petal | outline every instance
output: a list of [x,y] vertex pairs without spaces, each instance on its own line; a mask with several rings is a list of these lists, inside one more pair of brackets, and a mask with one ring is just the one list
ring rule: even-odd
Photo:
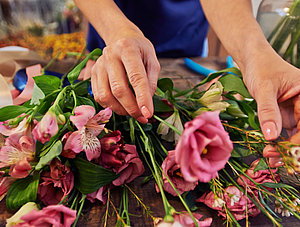
[[94,136],[87,128],[82,135],[81,137],[82,143],[82,147],[86,154],[88,160],[90,161],[99,157],[101,153],[101,145],[99,139],[95,136]]
[[29,175],[29,170],[33,169],[32,168],[30,164],[27,160],[26,158],[22,160],[20,160],[20,161],[15,164],[17,165],[11,166],[9,173],[13,178],[24,178]]
[[76,131],[72,133],[68,138],[64,147],[64,150],[70,150],[76,153],[80,153],[83,149],[81,138],[81,133],[78,131]]
[[70,119],[74,124],[77,128],[77,129],[81,130],[87,123],[95,114],[95,110],[92,106],[86,105],[80,105],[82,106],[77,106],[74,111],[75,115],[76,116],[70,116]]

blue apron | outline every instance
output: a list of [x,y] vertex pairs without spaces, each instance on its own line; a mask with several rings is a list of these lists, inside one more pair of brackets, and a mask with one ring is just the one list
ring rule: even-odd
[[[129,20],[139,27],[146,37],[151,41],[155,48],[156,52],[159,57],[184,57],[201,56],[203,49],[203,44],[207,34],[208,27],[208,23],[202,10],[199,0],[115,0],[116,3]],[[106,45],[93,27],[89,24],[89,32],[87,40],[87,48],[90,51],[98,47],[103,49]]]

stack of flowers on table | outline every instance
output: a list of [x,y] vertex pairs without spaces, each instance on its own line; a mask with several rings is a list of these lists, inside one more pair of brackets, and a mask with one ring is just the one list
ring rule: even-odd
[[[277,213],[287,216],[292,214],[299,219],[300,203],[298,190],[280,181],[277,168],[285,168],[292,174],[299,172],[298,153],[298,146],[287,141],[283,138],[276,142],[266,141],[261,133],[256,115],[256,104],[249,94],[242,80],[242,75],[238,69],[232,68],[212,74],[195,87],[182,91],[175,89],[171,80],[167,78],[159,79],[156,93],[153,98],[155,113],[149,124],[142,125],[130,116],[119,116],[109,108],[102,108],[88,92],[89,81],[76,81],[87,60],[101,56],[101,50],[96,49],[61,79],[42,73],[34,78],[35,83],[32,92],[32,98],[23,104],[0,108],[0,131],[1,139],[0,162],[0,199],[6,199],[7,208],[17,212],[7,222],[7,226],[69,226],[77,224],[86,200],[93,202],[98,200],[110,207],[117,213],[117,223],[122,226],[129,225],[131,216],[128,207],[128,193],[132,195],[157,226],[210,226],[213,221],[211,217],[204,217],[197,210],[197,203],[204,203],[223,217],[228,224],[240,225],[238,221],[244,219],[263,213],[276,225],[280,226],[280,217]],[[131,188],[128,184],[145,172],[145,164],[152,176],[146,176],[143,181],[155,180],[156,186],[155,191],[160,192],[165,213],[164,217],[153,217],[151,210]],[[120,187],[123,194],[120,210],[116,209],[110,197],[110,189]],[[184,205],[186,211],[178,211],[168,203],[166,193],[176,196]],[[267,145],[275,155],[275,159],[282,157],[283,167],[273,162],[263,155],[263,150]],[[204,84],[209,84],[202,92],[198,88]],[[70,85],[64,86],[64,80],[68,80]],[[275,204],[275,209],[270,208]]]

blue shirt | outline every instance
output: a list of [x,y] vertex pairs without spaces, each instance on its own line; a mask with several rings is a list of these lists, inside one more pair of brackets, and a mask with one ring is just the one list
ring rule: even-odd
[[[134,23],[154,45],[157,55],[161,57],[170,57],[201,56],[203,48],[203,44],[208,31],[208,23],[203,12],[199,0],[115,0],[116,3],[128,19]],[[89,24],[89,32],[87,42],[87,48],[90,51],[98,47],[103,49],[106,45],[93,27]]]

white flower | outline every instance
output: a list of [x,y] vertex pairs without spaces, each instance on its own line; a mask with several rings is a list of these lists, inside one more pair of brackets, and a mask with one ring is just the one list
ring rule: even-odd
[[222,98],[223,87],[221,83],[222,82],[216,81],[203,95],[198,101],[212,111],[225,111],[228,106],[230,106],[230,104],[226,102],[222,101],[221,102]]
[[33,202],[28,202],[19,209],[13,216],[6,220],[7,224],[6,223],[6,227],[11,227],[20,223],[24,221],[20,220],[22,216],[23,216],[29,213],[33,210],[38,210],[37,204]]
[[275,201],[275,212],[279,214],[283,211],[283,207],[276,199]]
[[294,198],[292,201],[295,206],[296,206],[300,205],[300,200],[298,198]]
[[218,197],[216,197],[214,202],[212,206],[215,207],[217,207],[222,208],[225,203],[225,201]]
[[[167,140],[165,141],[171,142],[175,141],[175,145],[179,141],[180,135],[179,135],[173,131],[170,127],[165,124],[161,122],[158,127],[157,129],[157,133],[162,135],[162,139]],[[178,110],[174,109],[174,113],[169,117],[166,119],[164,120],[168,123],[176,128],[181,132],[183,132],[184,129],[180,117]]]
[[290,211],[284,208],[282,211],[282,216],[285,217],[283,216],[289,217],[294,214],[290,213]]

